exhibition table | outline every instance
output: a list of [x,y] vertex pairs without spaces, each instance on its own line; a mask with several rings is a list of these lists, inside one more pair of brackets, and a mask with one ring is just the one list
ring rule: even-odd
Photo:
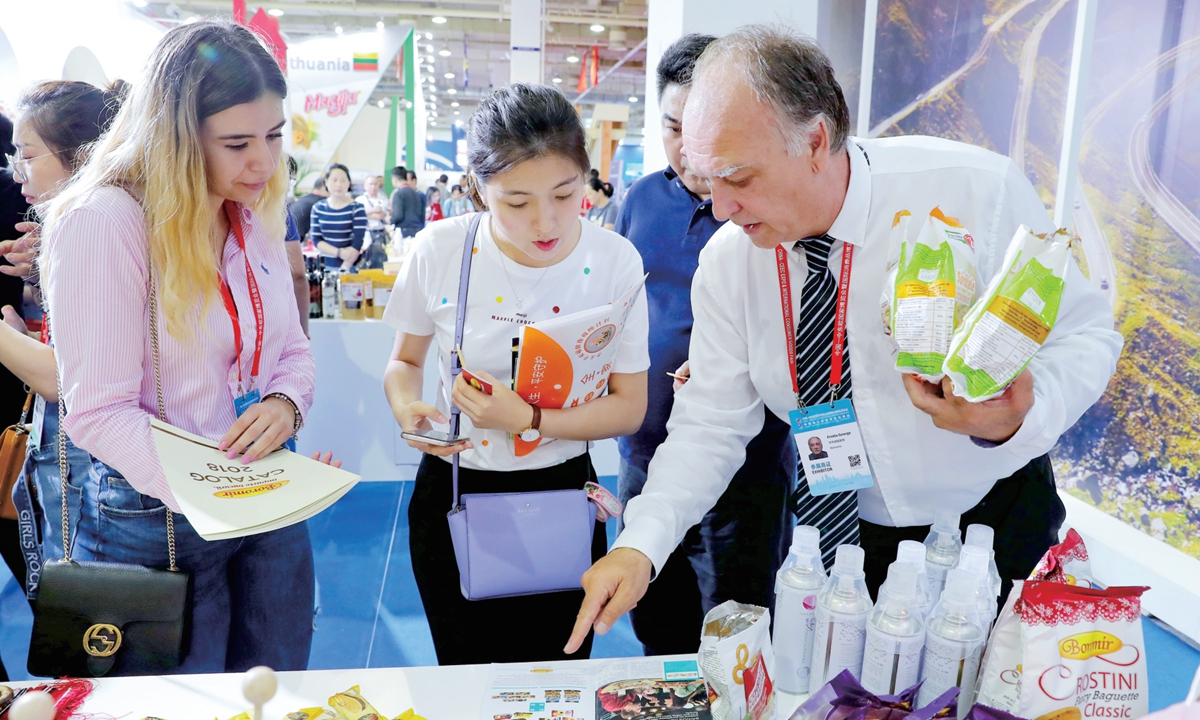
[[[396,717],[410,708],[427,720],[479,720],[492,666],[486,665],[391,668],[277,672],[278,688],[275,697],[264,706],[263,718],[281,718],[302,708],[324,707],[331,696],[357,685],[363,695],[384,717]],[[204,719],[227,720],[252,708],[242,695],[242,674],[207,674],[96,679],[94,690],[78,713],[87,716],[109,716],[117,718],[159,718],[163,720]],[[800,703],[803,697],[780,693],[777,697],[777,719],[786,720]],[[611,661],[582,660],[556,664],[580,667]],[[13,687],[28,687],[36,683],[13,683]],[[677,656],[686,660],[695,656]]]

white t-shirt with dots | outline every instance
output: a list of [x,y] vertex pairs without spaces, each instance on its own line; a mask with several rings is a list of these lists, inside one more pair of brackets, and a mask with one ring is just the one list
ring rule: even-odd
[[[584,221],[579,242],[568,257],[547,269],[522,266],[503,255],[490,232],[489,216],[485,214],[480,224],[471,271],[462,353],[470,370],[484,370],[511,387],[513,372],[512,340],[520,336],[520,326],[597,307],[614,301],[643,277],[642,259],[633,245],[620,235]],[[436,335],[441,383],[434,405],[448,417],[450,401],[449,353],[453,346],[462,251],[471,218],[469,214],[432,223],[416,235],[414,249],[397,279],[383,319],[396,330],[419,336]],[[480,470],[505,471],[551,467],[586,451],[587,442],[544,439],[531,454],[517,458],[512,441],[504,431],[475,429],[464,413],[459,433],[470,438],[475,448],[461,454],[461,466]],[[612,372],[630,374],[649,369],[647,304],[643,296],[630,313],[616,351]]]

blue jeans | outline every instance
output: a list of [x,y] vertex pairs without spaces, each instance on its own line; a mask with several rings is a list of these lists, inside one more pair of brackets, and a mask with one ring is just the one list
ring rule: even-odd
[[[313,632],[314,574],[312,547],[306,523],[250,537],[210,542],[202,539],[182,514],[174,514],[177,566],[192,573],[193,588],[190,628],[190,643],[178,673],[240,672],[260,664],[279,670],[306,670]],[[117,471],[95,460],[82,490],[82,511],[72,549],[75,560],[128,563],[157,568],[169,566],[165,514],[167,509],[159,500],[135,491]]]
[[[40,528],[43,562],[63,558],[62,525],[62,494],[58,458],[58,416],[56,403],[47,403],[39,447],[30,449],[24,470],[36,493],[34,513],[38,516],[38,524]],[[91,456],[85,451],[76,447],[67,437],[66,446],[68,469],[68,495],[69,531],[74,534],[79,519],[82,488],[86,484],[92,462]]]

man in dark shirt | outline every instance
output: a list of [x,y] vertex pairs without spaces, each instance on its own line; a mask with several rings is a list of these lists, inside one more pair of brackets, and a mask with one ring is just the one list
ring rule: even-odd
[[425,198],[415,187],[417,182],[417,174],[409,169],[406,173],[405,182],[392,195],[392,211],[391,220],[396,229],[400,231],[403,237],[412,237],[425,226]]
[[[621,457],[619,492],[623,503],[640,493],[647,479],[647,467],[658,446],[665,440],[674,394],[671,376],[686,362],[693,319],[689,292],[701,249],[722,224],[714,219],[705,183],[681,166],[681,120],[695,62],[714,37],[688,34],[668,48],[657,68],[664,143],[670,167],[642,178],[631,186],[614,227],[639,249],[648,277],[646,287],[651,333],[647,415],[638,433],[618,440]],[[767,411],[763,430],[747,447],[746,461],[717,505],[688,533],[631,614],[634,630],[648,655],[696,652],[704,613],[728,599],[773,607],[774,576],[785,558],[795,520],[787,508],[787,499],[795,483],[797,455],[788,424]]]
[[314,205],[321,200],[328,197],[330,193],[326,191],[323,177],[318,177],[314,184],[312,191],[296,200],[291,206],[290,211],[301,240],[307,238],[310,230],[311,216],[311,211]]

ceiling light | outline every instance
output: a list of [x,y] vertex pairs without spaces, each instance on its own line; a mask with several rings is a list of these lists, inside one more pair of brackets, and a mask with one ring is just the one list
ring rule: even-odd
[[381,30],[385,28],[385,24],[383,20],[382,19],[378,21],[377,21],[376,25],[377,29],[381,29]]
[[426,51],[430,52],[430,53],[434,52],[435,49],[433,45],[426,45],[425,47]]
[[[440,51],[437,53],[442,57],[448,57],[451,55],[451,51],[449,50],[448,46],[444,44]],[[429,49],[432,51],[432,48]]]
[[452,102],[451,101],[451,106],[454,107],[459,107],[460,105],[460,103],[456,101]]
[[432,63],[436,61],[433,55],[429,55],[425,57],[425,59],[428,63]]
[[[431,40],[434,38],[433,37],[432,33],[426,32],[425,35],[425,39],[427,40]],[[418,36],[419,38],[419,33]]]
[[446,79],[453,79],[455,76],[455,74],[451,72],[446,72],[443,77]]
[[436,24],[444,24],[447,22],[447,18],[440,16],[434,16],[431,21]]
[[456,116],[460,115],[460,111],[455,111],[452,113]]
[[385,108],[386,106],[386,102],[384,99],[380,99],[377,104],[379,108]]
[[555,84],[559,84],[562,83],[562,79],[560,77],[556,77],[552,79]]
[[449,88],[447,91],[448,94],[453,95],[457,94],[457,90],[454,88]]
[[432,65],[425,65],[424,68],[425,69],[430,73],[435,72],[435,67]]
[[136,7],[143,8],[148,5],[148,0],[132,0],[132,2]]
[[410,109],[413,107],[413,103],[410,101],[406,101],[406,108]]
[[629,102],[634,103],[638,102],[638,98],[635,96],[630,96],[629,98]]
[[593,24],[590,28],[592,32],[600,33],[604,31],[605,27],[599,24]]
[[573,53],[571,55],[567,56],[566,60],[570,63],[575,63],[579,62],[579,57]]
[[335,33],[339,35],[343,34],[343,29],[341,25],[335,27]]
[[[279,17],[284,15],[284,10],[277,8],[272,8],[267,11],[269,15],[275,17]],[[141,0],[141,5],[146,5],[145,0]]]
[[199,18],[196,16],[189,16],[184,22],[184,24],[189,24],[194,23],[199,21]]

